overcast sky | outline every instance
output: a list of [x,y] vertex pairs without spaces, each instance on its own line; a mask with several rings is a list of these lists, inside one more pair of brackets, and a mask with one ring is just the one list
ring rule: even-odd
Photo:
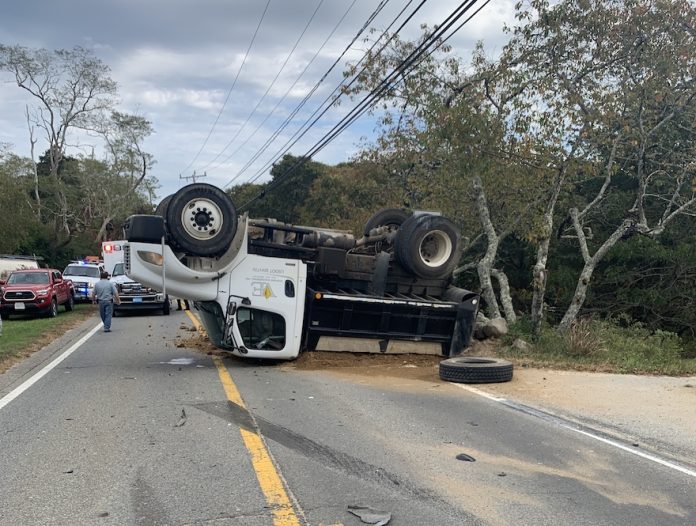
[[[251,180],[264,181],[270,176],[263,166],[282,152],[286,143],[341,80],[344,59],[289,124],[255,161],[250,162],[346,47],[379,3],[375,0],[271,0],[262,20],[268,0],[55,0],[26,0],[4,3],[0,20],[0,43],[53,50],[80,46],[93,50],[94,54],[111,68],[111,77],[119,84],[119,111],[138,114],[151,122],[155,132],[143,145],[157,159],[152,173],[159,181],[158,200],[187,183],[180,176],[207,173],[207,178],[198,180],[222,187]],[[492,0],[450,40],[456,54],[468,60],[476,40],[481,40],[492,55],[504,45],[503,24],[513,22],[514,0]],[[0,142],[11,143],[14,153],[29,156],[29,138],[23,109],[30,100],[8,74],[0,73]],[[370,137],[374,130],[368,118],[360,119],[316,155],[315,159],[331,165],[351,158],[361,137]],[[439,24],[462,3],[458,0],[428,0],[404,29],[401,37],[416,38],[421,24]],[[340,107],[330,110],[289,152],[295,155],[306,154],[356,103],[344,102]],[[390,0],[371,26],[379,30],[387,27],[408,0]],[[352,50],[350,59],[358,59],[360,45]],[[89,153],[89,140],[81,139],[84,153]],[[411,12],[420,1],[413,1],[407,11]]]

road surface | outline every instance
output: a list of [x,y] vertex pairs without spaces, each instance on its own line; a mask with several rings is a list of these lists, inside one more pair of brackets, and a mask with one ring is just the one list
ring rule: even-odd
[[190,343],[196,337],[185,311],[166,315],[116,317],[110,334],[101,332],[95,319],[31,360],[0,376],[0,525],[296,525],[359,525],[368,512],[394,526],[454,525],[696,525],[696,464],[648,450],[640,457],[629,443],[610,440],[587,425],[579,426],[509,400],[503,402],[437,379],[430,370],[424,375],[413,374],[406,358],[403,377],[380,374],[379,356],[360,374],[341,374],[330,367],[301,367],[302,363],[258,364],[208,354]]

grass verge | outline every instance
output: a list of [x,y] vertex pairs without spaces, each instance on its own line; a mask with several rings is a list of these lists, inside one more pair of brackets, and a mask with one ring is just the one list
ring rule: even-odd
[[[503,340],[503,344],[495,353],[501,357],[513,360],[516,365],[630,374],[647,374],[677,376],[696,375],[696,359],[691,351],[676,334],[659,330],[652,332],[636,323],[628,327],[620,327],[608,321],[584,319],[576,323],[570,331],[561,334],[553,328],[544,328],[538,341],[532,344],[530,324],[525,319],[514,325]],[[519,339],[527,343],[520,344]]]
[[13,364],[39,350],[61,336],[68,330],[77,326],[90,317],[98,313],[96,306],[89,304],[77,304],[72,312],[65,312],[61,306],[58,317],[52,318],[33,318],[29,317],[21,318],[12,317],[12,319],[2,321],[3,327],[0,337],[0,373],[5,371]]

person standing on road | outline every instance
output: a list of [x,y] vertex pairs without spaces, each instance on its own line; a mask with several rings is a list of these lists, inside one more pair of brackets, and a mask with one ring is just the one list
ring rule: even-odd
[[99,306],[100,316],[104,326],[104,332],[110,332],[111,321],[113,312],[113,303],[120,304],[120,299],[117,290],[116,285],[108,279],[109,275],[107,271],[102,271],[100,275],[100,281],[95,284],[92,294],[92,299],[93,303],[98,302]]

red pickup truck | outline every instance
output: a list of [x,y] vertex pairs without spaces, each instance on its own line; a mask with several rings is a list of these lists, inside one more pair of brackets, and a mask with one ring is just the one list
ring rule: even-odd
[[66,311],[72,311],[74,307],[74,298],[75,294],[72,280],[64,279],[60,271],[53,269],[43,269],[30,269],[13,271],[6,280],[0,280],[0,315],[4,319],[8,319],[11,314],[45,314],[51,317],[58,316],[58,305],[64,305]]

